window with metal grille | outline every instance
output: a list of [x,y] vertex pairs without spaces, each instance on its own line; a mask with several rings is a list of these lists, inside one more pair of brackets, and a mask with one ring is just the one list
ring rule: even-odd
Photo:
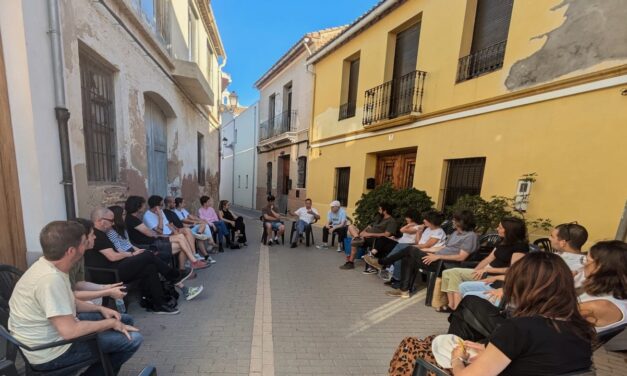
[[267,180],[266,181],[267,191],[267,195],[271,195],[272,189],[272,162],[267,162],[267,171],[266,176]]
[[297,188],[305,188],[306,186],[306,177],[307,161],[307,157],[303,156],[302,156],[298,158],[298,177]]
[[342,206],[346,207],[348,204],[348,197],[350,177],[350,167],[346,167],[342,168],[336,168],[336,183],[335,196]]
[[461,196],[468,195],[480,195],[485,165],[486,159],[484,156],[479,158],[472,158],[448,160],[448,165],[446,183],[444,190],[444,207],[454,205]]
[[197,133],[197,158],[198,180],[198,184],[204,186],[205,184],[205,163],[204,140],[204,135],[200,133]]
[[82,110],[88,180],[92,182],[115,182],[117,178],[117,166],[115,132],[114,92],[113,81],[113,70],[91,57],[82,50],[79,54],[79,59],[81,82]]

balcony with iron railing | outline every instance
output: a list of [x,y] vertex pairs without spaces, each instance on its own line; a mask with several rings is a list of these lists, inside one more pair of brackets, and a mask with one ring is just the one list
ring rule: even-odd
[[384,83],[365,92],[365,96],[364,113],[362,123],[364,125],[369,125],[407,115],[417,115],[422,113],[422,104],[425,80],[427,72],[417,70]]
[[348,102],[344,104],[341,105],[339,109],[339,115],[338,120],[343,120],[349,118],[354,117],[356,112],[356,102],[352,101],[354,102]]
[[502,68],[503,64],[507,40],[505,40],[461,58],[459,59],[456,83],[457,82],[462,82],[499,69]]
[[288,133],[297,131],[297,114],[296,110],[291,110],[289,111],[285,111],[265,121],[260,124],[260,141],[268,140]]

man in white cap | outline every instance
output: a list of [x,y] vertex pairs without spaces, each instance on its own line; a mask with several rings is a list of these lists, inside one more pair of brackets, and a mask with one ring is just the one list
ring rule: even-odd
[[325,249],[329,248],[328,241],[329,234],[335,232],[338,236],[338,245],[337,252],[341,252],[343,241],[347,234],[347,219],[345,210],[341,206],[339,201],[336,200],[330,203],[331,208],[327,215],[327,224],[323,228],[323,244],[316,247],[320,249]]

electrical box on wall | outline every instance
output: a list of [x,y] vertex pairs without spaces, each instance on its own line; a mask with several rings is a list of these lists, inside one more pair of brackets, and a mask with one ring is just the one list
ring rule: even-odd
[[531,190],[532,182],[528,180],[522,179],[518,181],[515,202],[515,209],[519,211],[523,212],[527,210],[528,203],[530,191]]

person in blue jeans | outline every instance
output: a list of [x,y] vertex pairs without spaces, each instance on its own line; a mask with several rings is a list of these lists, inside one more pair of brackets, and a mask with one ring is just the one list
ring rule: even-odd
[[[108,355],[114,372],[118,373],[125,362],[130,359],[143,343],[143,337],[133,325],[132,318],[105,307],[76,300],[70,287],[69,271],[83,256],[88,242],[83,225],[74,221],[53,221],[43,228],[40,235],[43,256],[28,269],[17,283],[9,301],[10,313],[7,327],[16,339],[31,347],[47,344],[63,340],[69,340],[97,332],[97,338],[101,351]],[[34,351],[22,351],[28,361],[35,369],[43,371],[74,364],[95,356],[92,349],[84,343],[75,343]],[[104,371],[102,363],[94,363],[82,375],[103,375]]]
[[303,235],[306,231],[306,229],[310,226],[316,221],[320,219],[320,215],[316,209],[312,207],[312,200],[308,198],[305,201],[305,206],[298,209],[294,212],[289,211],[289,214],[298,217],[295,228],[296,232],[296,236],[292,240],[291,248],[296,248],[298,241]]

